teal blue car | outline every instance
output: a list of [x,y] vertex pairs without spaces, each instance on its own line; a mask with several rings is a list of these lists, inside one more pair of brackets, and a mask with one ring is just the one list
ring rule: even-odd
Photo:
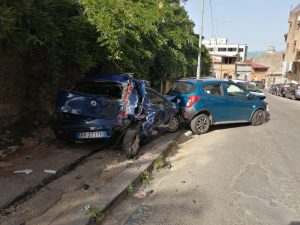
[[254,95],[247,91],[241,86],[229,80],[225,80],[212,78],[201,79],[191,78],[185,78],[175,82],[168,93],[168,95],[173,96],[183,117],[189,124],[192,131],[196,134],[201,134],[206,133],[212,125],[234,123],[250,123],[255,126],[263,124],[267,118],[268,112],[268,105],[264,96],[260,96]]

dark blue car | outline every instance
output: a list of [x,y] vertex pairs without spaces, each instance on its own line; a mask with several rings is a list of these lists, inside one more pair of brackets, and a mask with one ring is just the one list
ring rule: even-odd
[[178,111],[169,100],[152,89],[148,87],[145,81],[134,79],[132,75],[123,73],[117,74],[104,74],[88,76],[66,89],[60,91],[55,110],[57,118],[53,127],[57,138],[63,140],[70,142],[78,140],[85,141],[99,139],[108,139],[114,137],[119,139],[123,138],[123,148],[130,159],[137,154],[140,144],[140,139],[152,135],[157,127],[166,126],[170,132],[174,132],[180,127],[180,119],[178,115]]
[[191,78],[189,79],[182,79],[178,81],[173,85],[168,94],[175,97],[175,101],[179,102],[180,110],[185,120],[189,122],[192,131],[197,134],[202,134],[208,131],[211,125],[220,124],[250,122],[254,125],[261,125],[265,120],[268,107],[264,96],[256,96],[247,91],[240,86],[229,80],[222,80],[210,78],[208,79],[199,79]]

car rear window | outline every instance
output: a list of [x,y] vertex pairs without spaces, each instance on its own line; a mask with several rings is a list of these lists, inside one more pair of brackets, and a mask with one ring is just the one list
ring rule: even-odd
[[121,99],[122,93],[122,85],[117,83],[111,82],[105,82],[87,81],[82,81],[72,85],[69,89],[69,90],[82,93],[91,95],[104,96],[108,97]]
[[196,86],[194,84],[186,82],[178,82],[174,84],[171,88],[169,92],[184,94],[190,94],[194,92],[195,92],[196,88]]

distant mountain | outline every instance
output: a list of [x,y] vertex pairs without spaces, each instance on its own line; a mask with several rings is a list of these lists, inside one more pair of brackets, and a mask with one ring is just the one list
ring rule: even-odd
[[266,52],[264,51],[250,51],[252,52],[247,52],[247,59],[250,59],[256,56],[258,56]]
[[[249,51],[251,52],[247,52],[247,59],[251,59],[252,58],[260,55],[264,53],[266,53],[266,51]],[[276,51],[276,53],[282,53],[285,51]]]

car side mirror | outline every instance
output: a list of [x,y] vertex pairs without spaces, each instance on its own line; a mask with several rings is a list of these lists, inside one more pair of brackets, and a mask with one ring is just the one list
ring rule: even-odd
[[246,97],[250,100],[254,98],[254,95],[249,92],[246,92]]

